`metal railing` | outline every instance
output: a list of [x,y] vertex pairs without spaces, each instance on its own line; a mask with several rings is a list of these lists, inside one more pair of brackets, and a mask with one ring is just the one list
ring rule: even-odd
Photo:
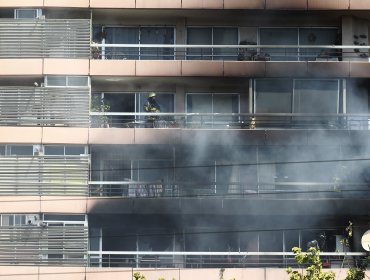
[[5,265],[57,265],[80,266],[86,266],[87,262],[88,234],[88,228],[84,226],[69,225],[67,226],[49,226],[41,224],[39,225],[15,226],[0,226],[0,264]]
[[66,88],[40,87],[0,87],[0,126],[58,126],[81,127],[89,127],[89,88],[76,88],[70,87]]
[[0,19],[0,58],[88,58],[90,55],[90,20],[84,19],[43,19]]
[[91,59],[147,60],[216,60],[261,61],[339,61],[345,59],[357,59],[368,60],[370,46],[358,45],[199,45],[177,44],[111,44],[91,43]]
[[89,156],[6,156],[0,158],[0,196],[5,195],[80,195],[87,196],[88,192]]
[[312,199],[333,198],[362,198],[370,196],[370,190],[368,182],[306,182],[259,182],[254,185],[241,182],[230,182],[226,183],[214,182],[174,182],[167,184],[162,182],[128,181],[90,181],[90,196],[120,197],[131,198],[161,198],[184,197],[217,197],[234,198],[249,197],[253,198],[257,197],[264,198],[268,197],[282,199],[297,199],[308,198]]
[[236,113],[131,113],[97,112],[90,112],[91,120],[91,127],[110,127],[133,128],[166,128],[217,129],[229,129],[233,128],[238,129],[333,129],[338,130],[342,129],[349,130],[369,130],[370,124],[370,114],[319,114],[297,113],[244,113],[240,114]]
[[[112,267],[132,267],[143,268],[147,267],[160,268],[218,268],[222,267],[229,268],[262,267],[284,267],[291,266],[296,267],[296,263],[293,252],[176,252],[164,251],[160,252],[146,251],[89,251],[89,266]],[[353,264],[353,259],[366,256],[366,253],[356,252],[344,252],[340,253],[328,252],[321,252],[320,255],[324,267],[342,267],[342,265],[348,266]]]

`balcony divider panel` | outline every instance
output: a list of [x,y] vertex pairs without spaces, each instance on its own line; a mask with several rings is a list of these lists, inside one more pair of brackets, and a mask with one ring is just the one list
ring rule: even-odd
[[90,54],[90,20],[86,19],[43,19],[0,19],[0,58],[89,58]]
[[89,127],[89,87],[66,87],[62,88],[42,87],[0,87],[0,125],[11,126],[11,125],[26,126],[56,126],[79,127]]
[[0,195],[62,195],[87,196],[88,192],[88,164],[89,160],[88,156],[35,156],[31,157],[21,156],[8,156],[4,157],[0,157]]

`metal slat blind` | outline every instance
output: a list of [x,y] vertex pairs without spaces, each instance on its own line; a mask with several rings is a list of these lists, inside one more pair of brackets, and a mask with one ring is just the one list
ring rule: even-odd
[[0,125],[11,125],[32,126],[39,125],[43,126],[52,125],[76,127],[89,127],[89,87],[81,87],[76,88],[68,87],[62,88],[42,87],[38,88],[34,87],[0,87]]
[[0,195],[66,195],[87,196],[88,192],[88,175],[89,161],[88,156],[35,156],[31,157],[19,156],[8,156],[4,157],[0,157]]
[[90,54],[90,20],[86,19],[0,19],[0,57],[9,58],[39,58],[43,57],[66,58],[88,58]]
[[30,225],[17,227],[9,226],[4,226],[0,227],[0,264],[15,264],[13,265],[24,264],[64,265],[73,266],[85,266],[87,262],[88,236],[88,227],[75,225],[57,226],[40,226]]

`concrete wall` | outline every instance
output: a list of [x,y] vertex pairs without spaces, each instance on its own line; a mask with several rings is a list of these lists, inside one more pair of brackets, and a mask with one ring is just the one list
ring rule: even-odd
[[[17,267],[13,266],[8,267],[4,266],[1,269],[0,280],[7,280],[13,279],[22,280],[42,280],[46,279],[61,280],[104,280],[109,279],[132,280],[134,272],[139,272],[145,276],[149,280],[156,280],[162,277],[165,279],[190,280],[219,279],[220,269],[145,269],[139,270],[127,268],[82,268],[60,267]],[[223,275],[225,279],[248,280],[246,279],[261,280],[288,280],[288,277],[283,268],[271,269],[273,268],[261,269],[225,269]],[[332,269],[336,274],[336,280],[344,280],[347,269]],[[366,274],[370,276],[370,270]]]
[[370,0],[360,0],[356,1],[344,0],[327,0],[323,1],[319,0],[251,0],[247,1],[241,0],[135,0],[50,0],[4,0],[0,2],[0,7],[50,7],[97,8],[143,8],[186,9],[273,9],[296,9],[300,10],[321,9],[344,10],[352,9],[353,10],[364,10],[370,8]]
[[368,77],[370,72],[370,65],[366,59],[362,61],[311,61],[307,62],[299,61],[290,62],[258,61],[218,61],[176,60],[167,61],[155,60],[98,60],[78,59],[74,60],[52,59],[0,59],[0,77],[15,76],[19,77],[32,75],[36,76],[47,75],[89,75],[99,77],[109,76],[140,77],[254,77],[332,77],[336,78],[340,77],[345,78]]

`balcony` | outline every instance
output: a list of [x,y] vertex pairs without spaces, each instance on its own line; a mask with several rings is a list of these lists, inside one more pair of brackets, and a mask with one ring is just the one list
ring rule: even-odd
[[[158,269],[163,268],[191,268],[195,269],[206,268],[257,268],[274,267],[279,268],[296,267],[296,261],[292,252],[183,252],[173,251],[169,252],[137,251],[89,251],[89,266],[94,267],[129,267],[144,268],[142,272],[145,276],[145,268],[152,268]],[[357,252],[321,252],[320,254],[324,268],[339,268],[343,262],[347,265],[352,264],[354,258],[365,257],[367,253]]]
[[304,198],[309,199],[350,198],[360,198],[370,195],[370,190],[367,188],[368,184],[364,182],[347,182],[343,183],[329,182],[269,182],[261,182],[255,185],[238,182],[225,183],[211,182],[194,182],[190,183],[180,182],[172,182],[168,184],[158,181],[153,182],[145,181],[141,182],[133,181],[109,181],[103,182],[90,181],[90,196],[95,197],[147,198],[197,198],[254,199],[295,199],[300,200]]
[[46,88],[42,87],[0,87],[0,126],[51,126],[74,127],[89,127],[89,88],[79,88],[67,87],[63,88],[51,87]]
[[169,77],[241,77],[264,78],[281,77],[310,78],[314,77],[321,78],[357,78],[368,77],[370,70],[368,54],[369,47],[362,45],[335,46],[331,45],[207,45],[133,44],[92,44],[92,49],[90,65],[90,72],[92,76],[119,76],[156,77],[160,76]]
[[326,61],[358,60],[368,61],[368,51],[370,47],[357,41],[357,45],[326,45],[302,44],[298,45],[294,44],[287,45],[281,44],[250,44],[246,43],[237,45],[227,44],[224,45],[220,44],[156,44],[122,44],[114,43],[110,44],[94,43],[91,44],[91,58],[96,59],[119,60],[209,60],[240,61]]
[[370,114],[327,114],[293,113],[244,113],[240,114],[236,113],[136,113],[102,112],[90,112],[91,120],[91,127],[96,128],[160,128],[183,129],[249,129],[249,130],[300,129],[351,130],[369,130],[370,126]]
[[88,58],[90,51],[90,20],[80,19],[70,19],[66,20],[62,19],[0,19],[0,58]]
[[88,193],[88,168],[89,160],[88,156],[6,156],[0,158],[0,185],[1,187],[0,196],[10,196],[14,195],[21,196],[61,195],[80,196],[86,196]]

